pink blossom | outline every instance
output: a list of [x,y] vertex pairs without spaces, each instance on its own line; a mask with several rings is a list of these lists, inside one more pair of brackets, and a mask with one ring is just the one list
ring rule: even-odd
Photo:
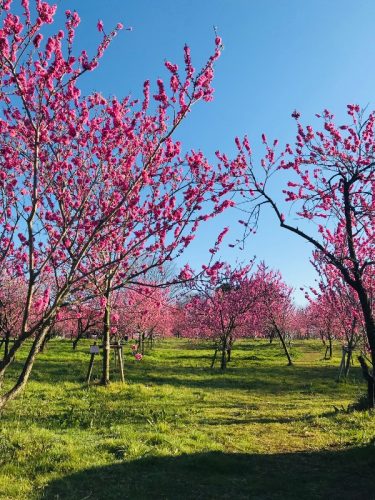
[[101,20],[99,20],[97,24],[97,28],[99,32],[103,32],[103,21]]
[[40,33],[39,33],[34,37],[33,42],[34,46],[37,48],[39,47],[41,42],[43,38],[43,35]]

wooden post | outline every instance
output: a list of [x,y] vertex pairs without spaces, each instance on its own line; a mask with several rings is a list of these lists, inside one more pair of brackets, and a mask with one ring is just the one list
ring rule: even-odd
[[106,298],[106,302],[104,314],[103,319],[103,364],[101,384],[104,385],[108,385],[110,381],[110,345],[111,337],[110,333],[111,327],[111,306],[110,302],[111,294],[111,290],[112,276],[107,276],[106,283],[106,288],[104,296]]
[[342,349],[342,357],[339,369],[338,380],[340,380],[341,376],[345,366],[346,355],[347,351],[345,346],[343,346]]
[[88,371],[86,379],[86,381],[89,385],[91,377],[92,373],[93,367],[94,362],[95,354],[91,354],[91,356]]
[[[86,381],[89,385],[91,379],[93,367],[95,356],[98,352],[100,347],[96,346],[96,342],[94,342],[94,345],[90,347],[91,356],[90,359],[88,371],[86,379]],[[96,347],[95,349],[91,349],[91,347]]]
[[118,344],[118,348],[117,348],[119,364],[120,370],[121,380],[124,384],[125,382],[124,374],[123,355],[123,350],[122,346],[119,341]]
[[113,349],[114,364],[115,368],[117,368],[118,354],[116,353],[116,349]]

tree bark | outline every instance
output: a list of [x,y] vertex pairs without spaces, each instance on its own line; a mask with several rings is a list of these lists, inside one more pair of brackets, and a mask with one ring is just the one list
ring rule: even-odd
[[145,332],[142,332],[141,337],[141,343],[140,350],[142,355],[144,355],[145,349]]
[[50,339],[50,333],[47,333],[47,335],[45,335],[44,339],[41,344],[39,350],[40,353],[43,353],[46,347],[47,343]]
[[20,348],[23,343],[25,339],[21,336],[17,338],[16,338],[13,344],[9,349],[8,347],[8,352],[6,356],[4,355],[3,359],[0,362],[0,385],[7,369],[12,363],[14,361],[16,352]]
[[274,324],[274,327],[277,334],[282,344],[283,349],[288,361],[288,366],[292,366],[293,364],[292,360],[287,347],[283,336],[280,330],[277,326],[278,325]]
[[367,386],[368,406],[370,409],[375,407],[375,393],[374,389],[375,387],[373,374],[371,373],[365,360],[363,356],[359,356],[358,359],[360,363],[362,369],[362,373],[364,378],[367,382]]
[[81,336],[77,335],[74,339],[72,343],[72,349],[75,350],[76,350],[76,348],[80,339],[81,339]]
[[233,338],[231,335],[228,340],[226,349],[227,353],[227,362],[229,362],[231,361],[231,357],[233,342]]
[[46,327],[41,333],[37,334],[33,342],[32,346],[30,350],[27,358],[25,362],[21,373],[17,380],[16,384],[6,393],[0,397],[0,411],[4,408],[6,404],[17,396],[24,388],[28,380],[30,375],[36,358],[40,350],[40,348],[45,338],[49,331],[49,327]]
[[329,355],[328,359],[331,359],[333,354],[333,350],[332,339],[330,335],[329,340],[329,344],[328,357]]
[[9,346],[10,334],[7,332],[4,343],[4,359],[8,354],[9,350]]
[[324,358],[324,360],[329,360],[332,358],[333,350],[332,343],[332,339],[330,335],[328,337],[328,346],[324,340],[324,344],[326,348]]
[[76,350],[76,348],[80,339],[82,338],[83,334],[83,329],[82,320],[83,319],[79,318],[77,324],[78,322],[78,330],[77,335],[74,339],[72,345],[73,350]]
[[103,364],[101,384],[107,386],[110,382],[110,343],[111,313],[110,295],[111,283],[111,279],[108,277],[107,281],[105,294],[104,294],[106,301],[103,318]]
[[346,379],[349,373],[352,356],[352,350],[350,346],[348,346],[347,355],[345,364],[344,373]]
[[221,370],[225,370],[226,369],[227,361],[226,353],[227,347],[227,338],[225,337],[224,336],[222,348],[221,365]]
[[218,349],[216,347],[213,358],[212,357],[211,368],[212,369],[214,368],[214,366],[217,356]]
[[367,367],[367,373],[366,377],[361,363],[363,375],[368,385],[368,404],[369,408],[374,408],[374,392],[375,380],[374,376],[375,358],[375,320],[372,311],[371,302],[361,282],[359,289],[357,291],[361,306],[365,322],[365,327],[367,338],[368,339],[371,353],[371,360],[373,368],[371,375]]

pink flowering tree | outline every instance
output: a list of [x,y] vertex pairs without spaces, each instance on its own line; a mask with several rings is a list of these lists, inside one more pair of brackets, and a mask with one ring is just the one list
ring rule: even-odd
[[216,267],[214,271],[207,268],[204,276],[198,281],[191,285],[193,294],[186,306],[186,326],[189,336],[208,339],[214,342],[215,350],[211,367],[213,367],[219,352],[221,353],[221,370],[226,368],[235,339],[248,333],[254,320],[254,313],[257,303],[262,300],[263,290],[257,274],[251,272],[253,265],[232,269],[229,265],[221,263],[220,267]]
[[5,268],[0,273],[0,347],[3,347],[3,359],[8,355],[11,340],[15,339],[19,331],[22,312],[26,289],[26,282],[21,278],[13,280]]
[[[371,362],[375,367],[375,319],[371,301],[371,289],[367,283],[374,274],[375,259],[374,252],[375,219],[374,215],[375,159],[375,143],[374,134],[375,114],[362,112],[358,105],[348,105],[348,123],[340,125],[335,123],[333,115],[327,110],[317,117],[322,121],[322,130],[315,130],[311,125],[303,126],[298,112],[293,113],[298,128],[295,145],[287,145],[281,151],[277,149],[277,141],[269,142],[264,134],[262,138],[266,151],[259,168],[255,163],[249,142],[246,137],[243,141],[236,139],[238,154],[236,160],[239,169],[244,169],[242,192],[248,201],[248,219],[245,223],[245,238],[258,223],[261,208],[269,206],[281,227],[310,243],[328,263],[336,268],[347,285],[352,288],[358,299],[371,355]],[[374,407],[374,371],[365,368],[369,394],[369,406]],[[284,196],[285,202],[275,195],[273,182],[279,181],[278,188],[287,174],[288,181],[280,194]],[[223,164],[230,163],[224,155],[218,155]],[[296,218],[300,219],[299,223],[295,222]]]
[[[75,350],[80,340],[86,336],[89,332],[96,332],[100,331],[101,323],[100,305],[98,299],[78,301],[69,307],[62,308],[60,311],[58,324],[63,324],[65,329],[70,332],[73,339],[72,344],[73,349]],[[64,317],[60,317],[62,312],[65,312]]]
[[171,335],[171,300],[168,288],[155,287],[151,282],[148,286],[140,286],[126,291],[123,295],[123,301],[119,308],[119,322],[123,324],[122,331],[135,339],[137,346],[137,351],[144,356],[147,341],[149,348],[153,346],[156,337],[165,337]]
[[[85,288],[94,274],[107,274],[121,261],[121,281],[130,282],[140,278],[151,267],[156,267],[182,253],[193,238],[200,223],[216,215],[232,204],[227,195],[235,184],[233,167],[220,166],[213,168],[200,151],[193,151],[183,154],[181,144],[173,138],[173,133],[197,101],[211,101],[213,66],[220,53],[221,39],[216,37],[214,53],[199,72],[194,71],[188,47],[184,49],[185,69],[179,72],[177,65],[166,62],[170,83],[157,82],[157,90],[152,98],[156,106],[150,106],[150,82],[145,82],[143,99],[139,102],[129,98],[108,100],[98,93],[83,97],[78,86],[81,75],[95,69],[106,48],[122,26],[106,34],[102,25],[98,25],[100,41],[96,52],[91,58],[85,50],[75,54],[73,41],[80,19],[76,12],[67,11],[64,29],[43,28],[53,24],[56,7],[40,0],[33,1],[30,9],[28,0],[22,0],[23,12],[21,16],[13,13],[13,0],[5,0],[0,5],[0,104],[1,108],[0,129],[1,142],[0,159],[0,261],[11,273],[12,279],[25,279],[26,291],[22,307],[22,320],[16,335],[16,340],[0,364],[0,384],[19,349],[30,339],[31,347],[14,385],[0,396],[1,409],[25,387],[41,344],[55,322],[61,308],[71,295]],[[105,261],[95,256],[115,251],[115,258]],[[146,262],[145,255],[154,255],[151,264]]]
[[[95,257],[96,262],[103,264],[96,266],[97,270],[90,277],[90,284],[94,296],[98,298],[102,317],[101,326],[103,345],[103,357],[102,384],[107,385],[110,380],[110,348],[114,338],[117,342],[126,335],[133,337],[137,333],[139,353],[143,355],[145,348],[145,339],[152,346],[156,334],[169,330],[168,321],[169,316],[167,306],[169,295],[167,284],[175,281],[176,277],[164,272],[163,268],[160,264],[165,258],[169,259],[170,255],[166,256],[155,253],[152,259],[149,259],[149,249],[140,249],[131,261],[120,259],[116,251],[104,253]],[[155,275],[159,281],[150,281],[151,275]],[[157,262],[159,263],[158,270],[154,269]]]
[[326,349],[324,355],[324,359],[331,359],[333,352],[333,343],[338,334],[338,317],[332,307],[332,303],[329,296],[329,292],[322,292],[317,298],[311,299],[306,312],[310,327],[310,330],[315,336],[320,337]]
[[171,326],[171,334],[177,338],[181,338],[189,335],[189,327],[187,323],[187,316],[186,311],[189,300],[186,298],[179,298],[170,306]]
[[293,363],[287,344],[287,336],[291,335],[292,331],[295,327],[294,318],[295,320],[295,308],[292,299],[292,295],[293,289],[287,286],[283,280],[280,272],[268,269],[263,262],[259,267],[257,276],[262,292],[262,300],[257,303],[257,310],[258,330],[262,336],[266,336],[275,337],[279,339],[290,367]]
[[[312,312],[316,314],[315,322],[325,328],[327,337],[333,336],[341,342],[346,356],[346,361],[343,373],[347,376],[352,358],[353,352],[356,347],[361,346],[363,354],[368,351],[368,346],[361,309],[358,297],[354,290],[343,280],[341,275],[335,267],[329,264],[321,258],[320,253],[315,252],[313,263],[319,274],[320,278],[317,290],[311,289],[311,297],[307,295],[310,300],[310,305]],[[373,285],[367,282],[368,289],[372,289]]]

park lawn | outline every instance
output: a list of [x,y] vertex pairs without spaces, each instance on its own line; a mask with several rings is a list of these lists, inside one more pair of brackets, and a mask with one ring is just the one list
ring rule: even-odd
[[[375,414],[352,409],[365,391],[358,366],[353,368],[347,382],[336,383],[341,353],[337,344],[332,361],[323,361],[324,346],[318,341],[296,341],[292,347],[295,365],[288,368],[279,344],[260,340],[235,343],[232,359],[225,374],[209,368],[212,351],[207,343],[173,339],[160,342],[141,362],[136,362],[128,351],[125,359],[126,385],[114,381],[107,389],[94,384],[88,388],[84,382],[89,360],[88,341],[82,341],[74,353],[68,340],[50,341],[46,352],[40,355],[25,393],[9,405],[0,417],[0,498],[35,499],[228,499],[375,499]],[[99,358],[93,374],[99,374]]]

